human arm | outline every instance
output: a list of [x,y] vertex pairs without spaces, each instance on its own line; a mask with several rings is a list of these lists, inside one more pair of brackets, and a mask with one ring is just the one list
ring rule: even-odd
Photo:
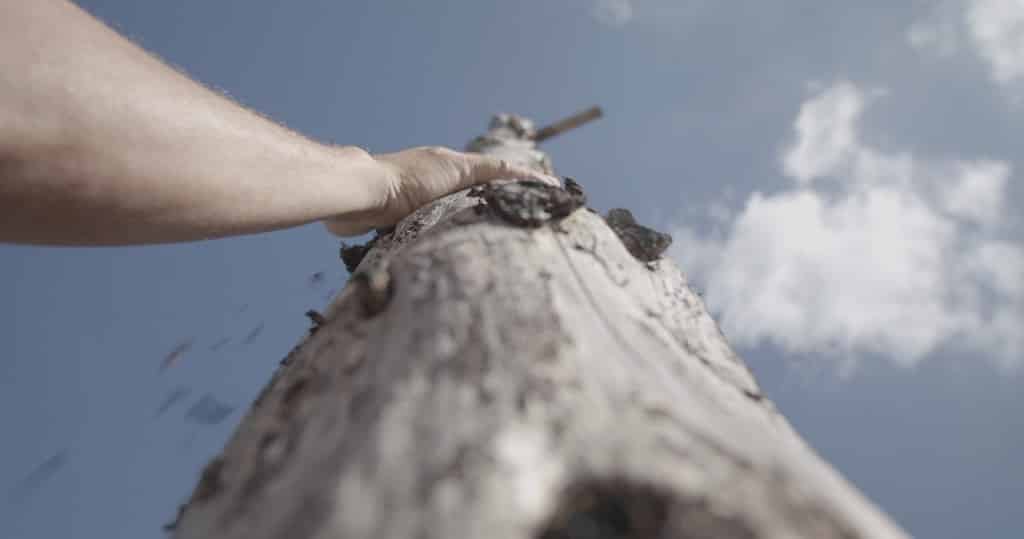
[[437,148],[420,148],[376,157],[359,148],[331,146],[314,142],[247,110],[172,69],[66,0],[0,0],[0,167],[0,241],[54,244],[124,244],[186,241],[273,230],[326,219],[333,233],[354,234],[392,223],[433,198],[495,178],[529,178],[553,181],[550,177],[486,157]]

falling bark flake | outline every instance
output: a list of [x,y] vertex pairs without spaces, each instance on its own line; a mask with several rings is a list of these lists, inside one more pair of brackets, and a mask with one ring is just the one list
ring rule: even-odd
[[250,344],[256,340],[264,330],[265,324],[262,322],[247,334],[243,341],[243,344]]
[[200,425],[209,426],[217,425],[225,419],[234,411],[235,407],[225,404],[211,394],[206,394],[188,410],[185,417],[186,421],[192,422]]
[[166,355],[161,363],[160,370],[161,371],[165,370],[176,363],[180,359],[191,349],[194,343],[194,339],[190,338],[181,342]]
[[191,390],[189,388],[182,386],[178,386],[169,393],[162,402],[154,414],[155,417],[159,417],[165,413],[170,408],[191,394]]

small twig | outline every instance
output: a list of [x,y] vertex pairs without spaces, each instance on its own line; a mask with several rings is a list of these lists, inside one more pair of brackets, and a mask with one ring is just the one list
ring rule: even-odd
[[558,135],[564,132],[581,126],[589,122],[602,117],[603,113],[602,109],[596,105],[562,120],[539,129],[534,136],[533,140],[538,143]]

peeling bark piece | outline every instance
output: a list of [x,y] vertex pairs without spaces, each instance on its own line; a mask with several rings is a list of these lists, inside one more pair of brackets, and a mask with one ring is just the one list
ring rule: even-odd
[[[299,344],[292,348],[292,349],[279,363],[280,366],[285,366],[290,364],[295,356],[301,348],[303,343],[300,342]],[[257,397],[256,402],[258,403],[262,400],[263,392]],[[269,389],[269,385],[264,388]]]
[[393,289],[392,279],[387,267],[377,269],[371,272],[363,272],[356,274],[353,278],[358,289],[358,296],[365,316],[374,317],[385,309],[390,300]]
[[650,262],[660,258],[672,242],[672,237],[668,234],[657,231],[637,223],[631,212],[626,209],[616,208],[610,210],[606,218],[607,223],[620,239],[628,251],[637,259],[643,262]]
[[375,229],[375,236],[364,244],[358,245],[348,245],[342,240],[340,250],[340,257],[349,273],[354,274],[366,255],[377,243],[381,238],[395,232],[396,227],[394,225]]
[[344,242],[341,243],[340,252],[340,257],[349,273],[354,273],[356,269],[373,245],[374,239],[366,244],[349,245]]
[[223,489],[223,481],[221,476],[225,463],[223,457],[216,457],[207,464],[202,473],[198,484],[193,496],[192,502],[198,503],[202,503],[210,499]]
[[310,334],[314,333],[321,327],[327,323],[326,318],[322,314],[315,310],[311,309],[304,314],[312,321],[312,326],[310,329]]
[[181,520],[182,516],[187,508],[187,504],[180,504],[174,519],[167,523],[163,525],[163,530],[166,532],[172,532],[176,530],[179,522]]
[[764,395],[759,392],[753,391],[745,389],[741,392],[748,398],[756,402],[760,402],[760,401],[764,400]]
[[530,228],[537,228],[549,222],[564,218],[586,203],[586,199],[578,185],[572,181],[573,188],[563,189],[537,181],[523,180],[515,182],[498,183],[481,186],[470,191],[468,196],[482,198],[495,213],[506,222],[518,226]]
[[585,203],[585,194],[581,185],[572,178],[568,177],[564,177],[565,186],[565,190],[570,194],[574,196],[580,197]]

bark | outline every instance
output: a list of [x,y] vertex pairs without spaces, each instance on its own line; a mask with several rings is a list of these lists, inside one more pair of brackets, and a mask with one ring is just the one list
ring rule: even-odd
[[[375,242],[352,278],[311,332],[284,361],[220,455],[208,465],[174,527],[177,538],[598,538],[900,538],[906,535],[813,452],[763,394],[677,266],[655,252],[665,247],[656,235],[617,219],[618,236],[600,216],[582,207],[544,224],[544,214],[572,210],[563,198],[548,206],[542,186],[522,186],[526,199],[501,199],[493,192],[454,195],[422,208]],[[532,146],[532,127],[517,117],[501,116],[469,148],[550,169],[546,157]],[[535,221],[514,219],[522,207]]]

